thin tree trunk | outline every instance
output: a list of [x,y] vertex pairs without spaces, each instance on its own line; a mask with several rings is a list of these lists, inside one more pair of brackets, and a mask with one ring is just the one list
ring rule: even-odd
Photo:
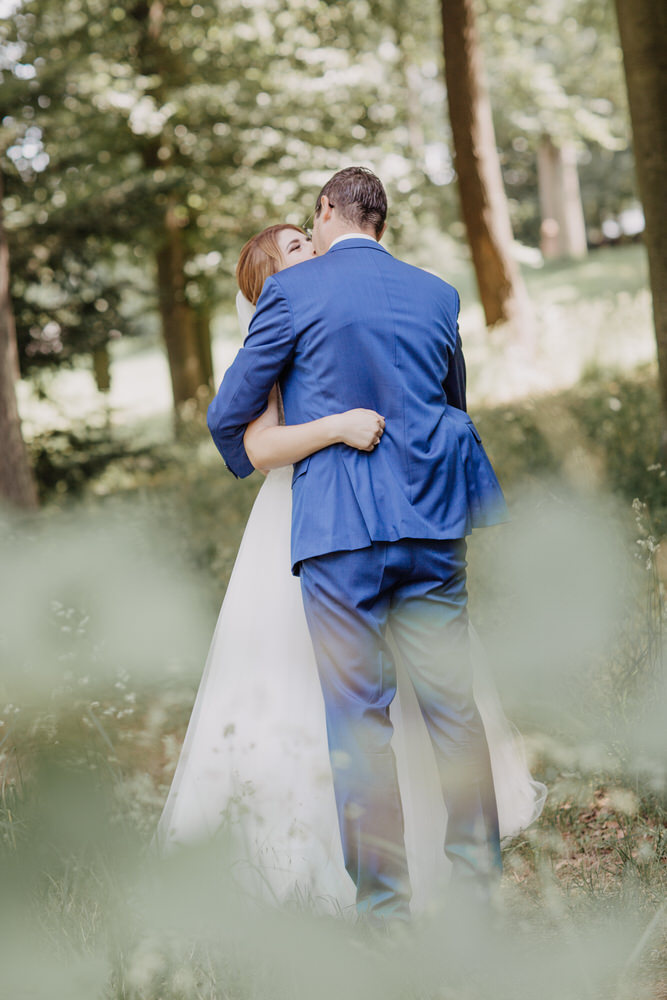
[[568,258],[580,258],[587,254],[586,234],[574,145],[570,143],[555,144],[550,135],[543,135],[538,150],[538,183],[542,221],[541,230],[541,249],[545,259]]
[[22,508],[36,508],[38,504],[37,491],[22,435],[15,390],[17,370],[17,356],[16,333],[9,288],[9,251],[4,228],[1,201],[3,192],[2,177],[0,173],[0,498]]
[[111,388],[111,362],[108,344],[104,343],[92,351],[93,370],[97,391],[101,393],[108,393]]
[[202,367],[197,333],[195,312],[187,301],[185,293],[185,252],[183,236],[174,207],[170,205],[166,213],[164,223],[164,239],[156,254],[157,264],[159,307],[164,341],[166,346],[172,384],[174,402],[176,407],[190,399],[197,399],[201,386],[207,386],[209,381]]
[[[163,337],[167,353],[177,420],[180,405],[192,399],[202,399],[202,387],[210,388],[213,381],[210,334],[206,345],[206,330],[202,329],[195,310],[187,301],[185,267],[187,256],[181,222],[177,210],[177,195],[172,195],[164,215],[162,236],[156,252],[158,301]],[[168,39],[163,38],[166,5],[164,0],[149,0],[148,4],[137,8],[137,17],[145,25],[145,33],[140,48],[140,61],[147,75],[154,77],[156,82],[151,94],[160,104],[166,101],[171,62],[169,54]],[[149,171],[170,166],[170,153],[164,156],[165,149],[169,150],[169,140],[162,136],[152,138],[143,150],[144,167]]]
[[490,103],[485,82],[482,54],[479,42],[473,0],[441,0],[447,94],[463,220],[466,227],[487,326],[507,321],[512,322],[521,338],[529,340],[529,310],[526,290],[517,264],[512,255],[512,231],[496,145]]
[[634,142],[635,159],[639,190],[645,213],[645,239],[648,255],[658,359],[660,388],[663,414],[661,444],[663,454],[667,457],[667,227],[664,222],[667,217],[667,77],[667,6],[652,0],[616,0],[616,4],[624,62]]
[[199,358],[202,374],[211,390],[214,388],[214,377],[210,322],[210,308],[206,305],[202,305],[196,310],[195,317],[196,334],[198,347]]
[[576,149],[573,143],[565,143],[561,147],[561,179],[563,198],[563,250],[568,257],[579,258],[585,257],[588,251],[585,220],[578,173]]

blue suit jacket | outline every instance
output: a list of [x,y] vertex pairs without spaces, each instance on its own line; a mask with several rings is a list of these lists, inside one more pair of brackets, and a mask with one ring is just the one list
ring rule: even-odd
[[226,374],[208,413],[208,427],[231,472],[242,478],[254,471],[242,444],[246,425],[264,411],[271,386],[279,380],[287,424],[297,424],[356,407],[374,408],[386,418],[385,434],[371,454],[341,444],[328,447],[296,464],[293,477],[292,561],[296,573],[302,559],[330,552],[362,548],[374,541],[391,541],[403,538],[455,539],[468,534],[472,528],[505,521],[507,513],[502,493],[473,423],[465,412],[465,371],[457,323],[459,296],[455,289],[437,277],[399,261],[378,244],[362,239],[348,239],[332,247],[327,254],[282,271],[266,280],[245,342]]

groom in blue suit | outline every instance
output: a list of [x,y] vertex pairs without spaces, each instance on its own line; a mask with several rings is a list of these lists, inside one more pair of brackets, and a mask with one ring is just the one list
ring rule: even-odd
[[373,408],[386,419],[384,435],[370,454],[336,443],[296,464],[293,477],[292,565],[300,580],[325,702],[329,746],[345,864],[357,888],[357,908],[371,919],[408,918],[410,891],[389,708],[396,691],[395,654],[404,660],[432,740],[448,816],[444,849],[453,864],[453,878],[485,896],[500,873],[498,819],[486,739],[473,697],[468,642],[465,536],[474,528],[506,520],[504,498],[473,423],[465,412],[465,371],[457,323],[459,296],[455,289],[431,274],[394,259],[378,242],[385,228],[387,202],[382,183],[367,169],[354,167],[339,172],[323,187],[316,204],[313,241],[318,257],[267,278],[245,341],[208,410],[209,429],[229,469],[240,478],[254,471],[242,444],[246,425],[263,412],[272,385],[280,383],[287,424],[297,424],[356,407]]

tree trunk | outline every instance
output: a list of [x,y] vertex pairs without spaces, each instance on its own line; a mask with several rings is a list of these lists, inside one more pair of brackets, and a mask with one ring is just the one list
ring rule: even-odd
[[0,498],[22,508],[36,508],[38,504],[36,487],[22,435],[15,390],[17,370],[17,356],[16,333],[9,289],[9,253],[2,216],[2,177],[0,173]]
[[196,333],[199,357],[202,373],[205,378],[210,389],[214,390],[214,376],[211,337],[210,320],[210,310],[208,305],[202,305],[196,310],[195,317]]
[[97,391],[101,393],[108,393],[111,388],[111,362],[108,344],[104,343],[92,351],[93,370]]
[[[177,195],[171,194],[162,222],[162,231],[156,252],[158,302],[163,337],[166,348],[177,420],[180,404],[201,397],[201,386],[208,387],[212,380],[212,373],[208,372],[204,348],[200,344],[195,311],[187,300],[185,267],[187,256],[182,227],[184,222],[179,218]],[[149,92],[160,105],[166,103],[169,89],[167,85],[173,71],[168,38],[163,38],[166,3],[162,0],[150,0],[145,4],[136,5],[134,16],[143,24],[144,33],[139,46],[139,61],[146,75],[154,79],[155,85]],[[152,172],[159,167],[167,169],[170,163],[169,141],[163,134],[149,140],[142,151],[145,170]]]
[[549,135],[544,135],[539,145],[537,158],[539,195],[542,220],[541,231],[541,249],[545,259],[570,258],[581,258],[587,254],[586,230],[580,191],[576,160],[576,152],[572,143],[563,143],[558,147]]
[[667,217],[667,77],[667,7],[652,0],[616,0],[616,4],[624,62],[634,143],[635,159],[639,190],[645,213],[645,239],[648,255],[656,337],[663,419],[661,442],[662,453],[667,457],[667,227],[664,222]]
[[466,226],[481,299],[488,327],[504,321],[512,322],[521,338],[529,339],[529,307],[524,283],[512,254],[512,231],[496,145],[490,103],[485,83],[483,63],[476,24],[473,0],[441,0],[447,94],[463,220]]
[[166,346],[172,384],[174,402],[176,407],[189,400],[198,398],[200,387],[209,385],[209,379],[202,367],[195,312],[186,300],[185,289],[186,278],[184,267],[186,257],[183,236],[174,207],[170,204],[165,215],[164,239],[157,253],[158,296],[164,341]]

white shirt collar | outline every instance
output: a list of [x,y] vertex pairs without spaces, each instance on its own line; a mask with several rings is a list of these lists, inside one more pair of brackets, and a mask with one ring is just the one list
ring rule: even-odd
[[333,240],[329,247],[329,250],[339,243],[346,240],[353,239],[362,239],[369,240],[374,243],[379,242],[373,237],[372,237],[367,233],[350,232],[339,236]]

